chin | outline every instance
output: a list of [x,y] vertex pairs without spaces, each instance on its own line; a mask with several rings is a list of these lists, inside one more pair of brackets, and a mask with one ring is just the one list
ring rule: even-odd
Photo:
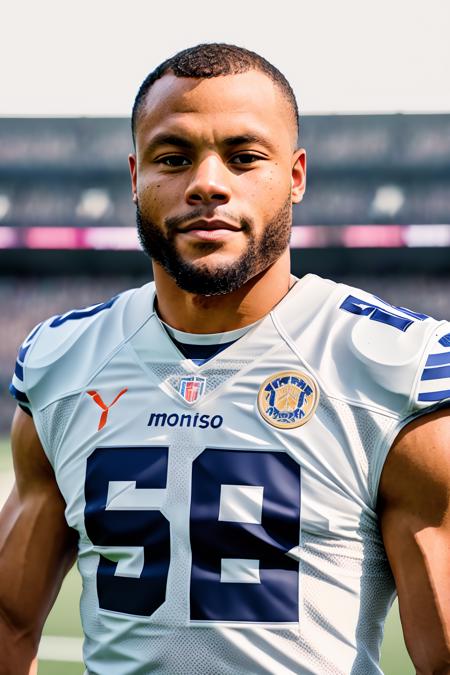
[[218,257],[205,256],[205,257],[190,260],[185,258],[183,261],[184,265],[191,268],[193,270],[205,273],[214,274],[220,272],[220,271],[234,266],[239,261],[239,257],[222,256]]

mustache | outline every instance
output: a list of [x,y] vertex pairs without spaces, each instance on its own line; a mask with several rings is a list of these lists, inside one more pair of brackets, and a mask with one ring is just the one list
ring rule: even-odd
[[[181,226],[186,225],[193,221],[207,217],[204,208],[199,208],[188,213],[166,218],[164,222],[167,229],[168,233],[172,233]],[[222,209],[219,213],[213,215],[219,219],[225,219],[229,222],[234,223],[240,227],[243,232],[250,232],[253,226],[253,219],[242,217],[237,217],[233,214]]]

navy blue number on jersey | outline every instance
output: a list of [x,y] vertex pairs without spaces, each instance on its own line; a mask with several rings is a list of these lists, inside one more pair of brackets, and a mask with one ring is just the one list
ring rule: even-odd
[[[284,452],[205,449],[193,463],[190,526],[192,557],[190,596],[191,619],[195,621],[298,622],[299,566],[294,549],[299,545],[300,525],[300,466]],[[134,578],[119,576],[117,562],[101,554],[97,574],[99,605],[103,609],[129,614],[150,616],[164,602],[170,561],[170,526],[161,511],[145,507],[145,490],[166,488],[168,448],[143,447],[139,448],[97,448],[88,459],[85,492],[86,502],[85,515],[86,531],[95,547],[111,547],[118,561],[122,547],[144,547],[142,572]],[[128,489],[129,497],[122,497]]]
[[192,620],[264,622],[295,622],[299,619],[298,596],[298,561],[286,554],[299,545],[300,499],[300,466],[286,452],[207,449],[194,461],[191,504],[191,533],[192,565],[190,603]]
[[350,313],[357,315],[367,316],[370,320],[386,324],[404,332],[416,321],[423,321],[430,317],[424,314],[417,313],[402,307],[393,306],[378,298],[373,296],[377,302],[372,303],[350,295],[341,303],[340,308]]
[[[150,508],[141,502],[140,496],[145,496],[144,490],[166,488],[168,449],[162,447],[124,448],[107,447],[96,449],[87,461],[85,492],[85,525],[88,536],[95,545],[109,547],[120,552],[120,547],[143,547],[143,560],[142,572],[138,577],[118,576],[118,564],[101,554],[97,572],[97,586],[100,608],[129,614],[149,616],[165,601],[167,578],[170,560],[170,531],[168,521],[160,511]],[[128,485],[128,498],[124,497]]]

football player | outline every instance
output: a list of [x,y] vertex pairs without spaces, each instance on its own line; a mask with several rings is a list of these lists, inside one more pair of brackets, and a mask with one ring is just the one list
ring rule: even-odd
[[132,116],[135,151],[128,160],[141,244],[152,260],[155,281],[96,305],[49,318],[32,331],[21,347],[11,388],[19,406],[11,432],[17,481],[2,515],[0,574],[0,673],[27,674],[45,618],[75,557],[83,580],[81,604],[86,672],[98,675],[194,675],[305,674],[377,675],[384,620],[397,592],[407,648],[419,674],[450,674],[450,423],[445,404],[450,396],[450,323],[386,303],[366,292],[311,275],[296,280],[289,272],[289,241],[293,204],[301,201],[305,190],[306,154],[298,144],[298,113],[293,92],[283,75],[260,56],[232,45],[210,44],[187,49],[162,64],[145,79],[137,95]]

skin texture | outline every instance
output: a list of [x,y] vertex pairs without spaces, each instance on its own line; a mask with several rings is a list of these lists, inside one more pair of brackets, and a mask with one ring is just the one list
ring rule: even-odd
[[75,560],[77,539],[73,530],[68,528],[64,516],[65,504],[57,486],[52,469],[44,453],[31,418],[18,407],[13,423],[11,441],[16,479],[13,489],[1,513],[0,526],[0,673],[7,675],[21,675],[35,672],[35,657],[43,625],[57,595],[63,579]]
[[[305,189],[305,151],[296,147],[296,135],[291,112],[279,91],[264,74],[253,72],[201,81],[166,75],[151,88],[137,127],[136,154],[129,157],[133,197],[147,223],[172,242],[179,256],[195,269],[212,272],[233,266],[249,245],[250,234],[257,243],[285,203],[300,203]],[[450,674],[450,506],[450,425],[448,411],[422,417],[404,429],[393,444],[381,476],[379,507],[380,521],[386,549],[397,583],[403,627],[408,647],[419,675],[446,675]],[[0,674],[28,675],[43,625],[64,576],[74,560],[77,539],[64,521],[64,503],[30,417],[19,410],[14,418],[12,440],[17,482],[0,518]],[[227,294],[205,296],[183,290],[161,264],[154,263],[159,312],[164,321],[183,331],[208,333],[229,330],[250,324],[268,313],[285,296],[290,284],[289,250],[285,248],[269,265],[265,256],[255,256],[254,271],[241,287]],[[233,224],[246,222],[250,225],[210,236],[176,231],[199,219],[208,220],[217,218]],[[177,135],[178,141],[161,141],[161,134]],[[258,141],[243,140],[242,135],[257,137]]]
[[401,618],[405,640],[409,653],[419,675],[448,675],[450,671],[450,425],[450,415],[447,409],[423,417],[406,426],[399,435],[389,453],[382,473],[379,491],[379,514],[384,543],[396,582]]

